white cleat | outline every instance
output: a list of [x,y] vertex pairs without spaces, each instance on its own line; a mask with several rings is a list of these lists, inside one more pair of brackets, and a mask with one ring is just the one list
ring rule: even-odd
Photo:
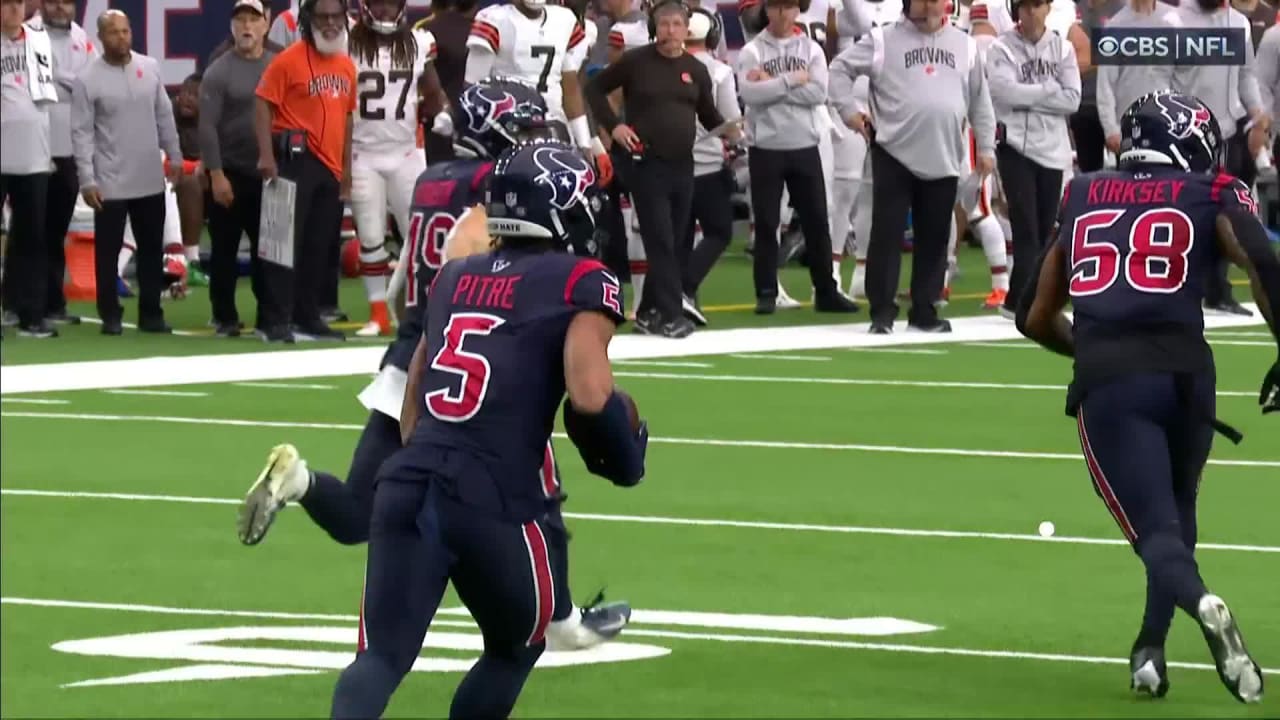
[[374,321],[370,321],[354,333],[359,337],[377,337],[383,334],[383,330],[379,323]]
[[261,541],[272,524],[276,514],[286,503],[298,500],[305,494],[310,485],[310,474],[305,461],[300,458],[296,448],[289,443],[273,447],[266,464],[255,483],[251,487],[240,507],[237,522],[237,530],[241,542],[246,545],[255,545]]
[[1223,683],[1236,699],[1243,703],[1255,703],[1261,700],[1263,693],[1263,682],[1261,670],[1249,654],[1234,618],[1223,600],[1216,595],[1206,594],[1201,598],[1197,610],[1197,616],[1203,633],[1213,655],[1218,673]]
[[801,303],[789,295],[779,281],[778,286],[778,293],[775,302],[775,306],[777,310],[794,309],[801,307]]
[[550,623],[546,632],[547,651],[566,651],[585,650],[616,638],[629,623],[632,610],[627,602],[613,602],[575,610],[564,620]]

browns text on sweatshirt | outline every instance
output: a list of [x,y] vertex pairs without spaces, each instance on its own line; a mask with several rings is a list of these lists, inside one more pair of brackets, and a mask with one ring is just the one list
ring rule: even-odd
[[[807,35],[795,34],[780,39],[767,29],[757,35],[739,51],[736,63],[739,94],[746,109],[746,130],[752,146],[772,150],[792,150],[818,146],[821,132],[829,132],[829,120],[818,117],[818,111],[825,113],[828,94],[828,69],[822,48]],[[802,70],[808,73],[808,82],[795,83],[792,74]],[[761,70],[769,75],[766,79],[752,80],[748,77],[753,70]]]
[[159,151],[178,162],[182,156],[170,99],[164,87],[159,64],[155,59],[135,52],[124,65],[113,65],[101,56],[90,62],[74,82],[72,139],[81,189],[95,186],[106,200],[133,199],[157,194],[165,191],[165,179]]
[[875,130],[875,142],[922,180],[960,176],[969,173],[969,146],[965,120],[973,127],[979,155],[994,156],[995,119],[982,62],[974,38],[949,24],[932,33],[921,31],[911,21],[904,20],[874,28],[831,62],[829,94],[841,117],[846,119],[859,110],[853,86],[857,76],[867,75],[870,80],[870,107]]

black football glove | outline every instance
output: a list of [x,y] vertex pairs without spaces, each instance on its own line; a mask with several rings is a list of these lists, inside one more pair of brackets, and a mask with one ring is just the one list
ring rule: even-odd
[[1263,414],[1280,411],[1280,359],[1273,365],[1265,378],[1260,392],[1259,401]]

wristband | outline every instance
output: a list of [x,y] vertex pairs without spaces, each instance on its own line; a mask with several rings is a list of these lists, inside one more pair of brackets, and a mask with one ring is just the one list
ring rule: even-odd
[[576,146],[585,149],[591,147],[591,141],[592,137],[586,115],[584,115],[568,120],[568,127],[571,136]]

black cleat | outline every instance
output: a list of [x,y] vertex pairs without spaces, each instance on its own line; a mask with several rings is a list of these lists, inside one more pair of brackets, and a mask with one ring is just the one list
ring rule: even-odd
[[81,324],[80,316],[68,314],[65,308],[59,311],[48,313],[45,319],[56,324],[67,325],[77,325]]
[[648,335],[655,335],[660,334],[662,321],[660,316],[656,309],[651,309],[638,313],[633,322],[633,331],[635,334]]
[[893,333],[893,322],[877,321],[872,321],[869,329],[869,333],[875,335],[889,335]]
[[754,313],[758,315],[770,315],[775,313],[777,304],[777,297],[769,296],[764,296],[757,299]]
[[681,315],[674,319],[663,324],[660,331],[662,336],[673,339],[681,339],[687,337],[695,331],[695,324],[685,316]]
[[948,320],[939,318],[929,323],[923,324],[909,323],[909,328],[919,332],[932,333],[948,333],[952,332],[952,326]]
[[58,337],[59,335],[53,324],[46,320],[35,323],[19,324],[17,333],[19,337],[23,337],[43,339],[54,338]]
[[1249,654],[1234,618],[1222,599],[1212,594],[1206,594],[1200,600],[1197,611],[1198,620],[1205,638],[1213,655],[1219,676],[1223,683],[1236,699],[1243,703],[1255,703],[1261,700],[1263,693],[1263,676],[1260,668]]
[[1206,309],[1228,315],[1234,315],[1248,317],[1252,317],[1253,313],[1234,299],[1228,299],[1212,304],[1206,304]]
[[100,329],[101,334],[111,336],[120,336],[123,332],[122,322],[119,320],[104,320]]
[[1130,657],[1131,688],[1135,693],[1148,695],[1153,698],[1163,698],[1169,690],[1169,684],[1164,649],[1160,647],[1136,647]]
[[837,292],[833,292],[829,294],[819,294],[815,296],[814,306],[815,312],[826,313],[856,313],[861,309],[858,303],[844,295]]

